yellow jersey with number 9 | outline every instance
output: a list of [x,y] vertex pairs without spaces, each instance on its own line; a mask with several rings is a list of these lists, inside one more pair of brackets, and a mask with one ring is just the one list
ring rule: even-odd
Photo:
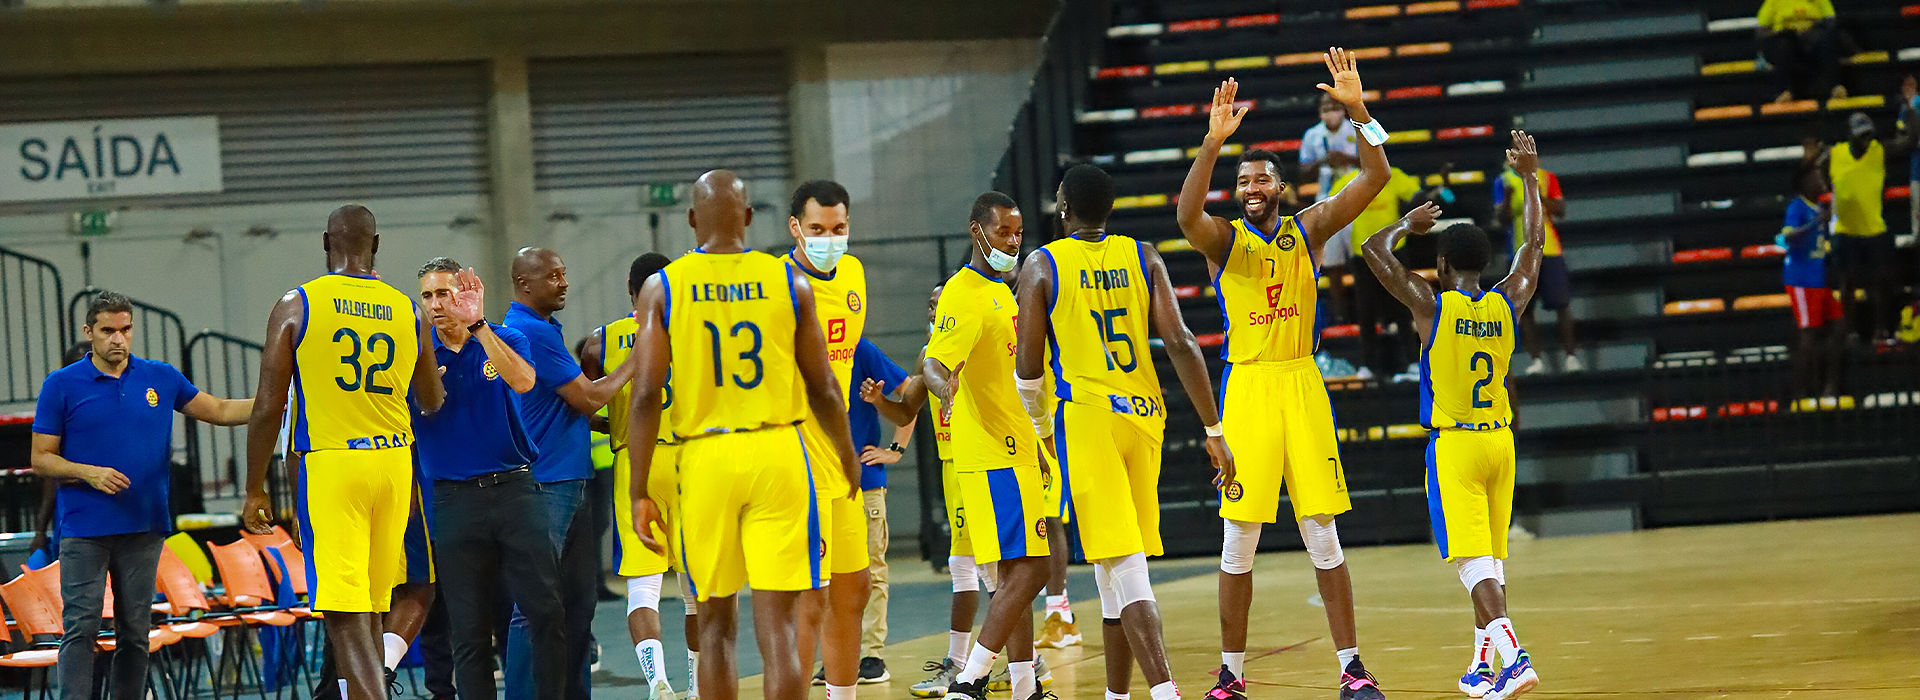
[[803,385],[796,368],[794,341],[799,306],[787,267],[778,258],[756,251],[720,254],[696,250],[672,262],[661,273],[667,291],[665,309],[673,369],[666,383],[674,404],[664,415],[674,440],[799,423],[808,415]]
[[305,307],[305,320],[295,342],[294,395],[291,430],[292,449],[299,452],[345,449],[381,449],[405,447],[412,443],[411,416],[407,398],[420,350],[415,308],[410,297],[380,280],[343,274],[327,274],[303,285],[297,290]]
[[1148,342],[1150,329],[1151,280],[1140,244],[1129,236],[1105,235],[1093,241],[1070,237],[1048,243],[1040,252],[1053,266],[1055,293],[1049,308],[1051,365],[1055,379],[1055,396],[1066,401],[1107,408],[1116,413],[1165,422],[1164,400]]
[[1316,326],[1317,277],[1316,264],[1306,238],[1293,217],[1282,216],[1271,236],[1258,231],[1243,219],[1235,219],[1227,259],[1215,273],[1214,287],[1226,321],[1226,338],[1221,357],[1231,363],[1284,361],[1310,356],[1316,351],[1318,338]]
[[832,273],[823,277],[815,274],[789,256],[786,263],[807,277],[814,294],[815,312],[825,337],[830,365],[846,400],[851,401],[853,397],[849,395],[855,351],[864,330],[867,307],[867,280],[863,263],[851,255],[843,255]]
[[1437,296],[1434,323],[1421,359],[1421,424],[1429,429],[1494,430],[1511,424],[1512,412],[1506,385],[1510,360],[1516,346],[1515,314],[1507,298],[1499,290],[1486,291],[1476,298],[1456,290],[1445,290]]
[[928,345],[927,356],[954,371],[951,454],[958,472],[984,471],[1004,467],[1037,465],[1037,438],[1014,384],[1017,305],[1009,287],[1001,278],[991,277],[967,265],[948,279],[936,308],[937,325]]

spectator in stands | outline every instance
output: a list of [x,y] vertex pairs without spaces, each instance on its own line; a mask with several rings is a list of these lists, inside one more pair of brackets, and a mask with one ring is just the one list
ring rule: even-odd
[[1798,196],[1788,203],[1782,228],[1775,241],[1785,249],[1784,284],[1791,301],[1798,330],[1797,345],[1792,355],[1796,397],[1837,396],[1842,344],[1845,334],[1841,304],[1827,284],[1825,262],[1829,247],[1828,223],[1831,217],[1829,206],[1819,202],[1825,191],[1825,183],[1817,166],[1803,165],[1796,170],[1794,183]]
[[[1571,278],[1555,223],[1565,214],[1566,204],[1556,175],[1543,167],[1537,170],[1543,206],[1549,216],[1545,223],[1545,242],[1536,295],[1523,314],[1521,321],[1526,350],[1532,359],[1526,374],[1537,375],[1549,371],[1550,367],[1541,354],[1540,343],[1541,333],[1535,322],[1535,309],[1542,306],[1555,312],[1564,359],[1563,370],[1567,372],[1581,372],[1585,367],[1576,354],[1577,346],[1574,317],[1571,310]],[[1494,188],[1495,227],[1508,227],[1513,233],[1511,239],[1514,250],[1522,243],[1524,206],[1512,206],[1523,191],[1523,181],[1510,168],[1504,170]]]
[[1834,18],[1834,9],[1830,0],[1764,0],[1757,16],[1760,53],[1772,68],[1782,90],[1774,101],[1781,102],[1803,99],[1845,98],[1847,92],[1838,82],[1841,54],[1840,36]]
[[1843,303],[1853,303],[1857,298],[1855,289],[1865,290],[1868,319],[1865,329],[1875,342],[1889,337],[1892,265],[1896,250],[1883,217],[1883,207],[1886,172],[1884,146],[1874,138],[1876,129],[1871,117],[1860,111],[1849,116],[1849,140],[1832,147],[1828,154],[1828,177],[1833,193],[1832,245]]
[[[96,646],[109,579],[115,595],[115,636],[121,640],[146,640],[150,631],[157,566],[165,537],[174,529],[169,510],[171,441],[176,411],[203,422],[228,426],[245,424],[252,410],[252,399],[218,399],[199,390],[170,364],[131,356],[129,343],[134,330],[131,301],[118,293],[102,292],[90,303],[82,333],[92,347],[86,359],[55,371],[42,384],[33,423],[30,464],[37,475],[60,482],[56,502],[64,633],[59,649],[58,676],[64,700],[84,700],[93,697]],[[111,662],[110,698],[146,698],[149,645],[120,643]]]
[[[1409,353],[1418,343],[1408,344],[1405,339],[1412,337],[1411,318],[1405,307],[1389,296],[1368,265],[1349,265],[1352,274],[1354,311],[1362,347],[1362,366],[1357,375],[1363,381],[1378,376],[1391,376],[1394,382],[1419,381],[1418,366]],[[1386,186],[1353,222],[1350,249],[1352,256],[1362,256],[1361,245],[1375,233],[1392,225],[1406,212],[1431,198],[1450,204],[1452,197],[1445,184],[1453,166],[1450,162],[1442,170],[1439,184],[1430,191],[1423,191],[1419,178],[1395,167]],[[1359,171],[1355,168],[1335,181],[1332,189],[1336,194],[1356,179]],[[1381,335],[1376,325],[1393,326],[1391,335]],[[1407,370],[1397,374],[1403,362]]]
[[[1317,175],[1315,201],[1324,200],[1332,194],[1334,183],[1342,176],[1356,168],[1358,163],[1357,135],[1344,105],[1323,93],[1318,106],[1320,121],[1306,131],[1301,139],[1299,176],[1303,178],[1312,174]],[[1323,277],[1329,280],[1332,319],[1344,319],[1348,316],[1346,293],[1343,282],[1346,264],[1353,248],[1350,242],[1352,227],[1348,226],[1336,233],[1325,245],[1320,260]]]
[[1910,74],[1903,81],[1901,89],[1902,100],[1897,124],[1899,145],[1910,152],[1909,161],[1910,234],[1920,237],[1920,87],[1915,76]]

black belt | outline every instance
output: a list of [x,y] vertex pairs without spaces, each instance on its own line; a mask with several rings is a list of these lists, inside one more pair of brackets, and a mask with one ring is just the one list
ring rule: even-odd
[[522,466],[517,468],[505,471],[492,473],[469,479],[453,481],[451,483],[462,485],[469,485],[481,488],[491,487],[531,476],[530,466]]

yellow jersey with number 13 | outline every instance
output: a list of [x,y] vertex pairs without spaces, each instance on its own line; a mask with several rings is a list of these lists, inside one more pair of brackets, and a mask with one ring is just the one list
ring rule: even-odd
[[1040,251],[1053,266],[1056,293],[1049,308],[1051,362],[1055,383],[1055,396],[1065,401],[1100,407],[1118,413],[1165,422],[1163,394],[1148,344],[1150,330],[1151,282],[1139,242],[1127,236],[1104,235],[1093,241],[1069,237],[1046,244]]
[[1421,424],[1429,429],[1491,430],[1509,426],[1513,416],[1506,387],[1510,359],[1516,347],[1515,315],[1507,298],[1498,290],[1485,291],[1477,299],[1457,290],[1445,290],[1436,297],[1435,321],[1421,357]]
[[412,443],[411,418],[407,398],[419,351],[418,329],[412,298],[380,280],[343,274],[328,274],[306,283],[296,290],[305,306],[304,322],[294,344],[294,400],[291,423],[292,449],[298,452],[345,449],[381,449],[405,447]]
[[1306,238],[1293,217],[1280,217],[1272,236],[1258,231],[1243,219],[1235,219],[1227,259],[1215,273],[1214,287],[1226,321],[1226,339],[1221,356],[1230,363],[1286,361],[1314,355],[1319,337],[1316,329],[1317,269]]
[[805,393],[796,366],[793,342],[799,308],[787,267],[778,258],[756,251],[720,254],[696,250],[672,262],[660,273],[667,292],[664,311],[673,368],[666,383],[673,399],[673,409],[664,413],[674,440],[800,423],[807,415]]
[[951,453],[958,472],[984,471],[1004,467],[1037,465],[1037,438],[1014,384],[1017,305],[1009,287],[1000,277],[991,277],[967,265],[948,279],[936,308],[937,324],[927,350],[927,356],[954,371]]

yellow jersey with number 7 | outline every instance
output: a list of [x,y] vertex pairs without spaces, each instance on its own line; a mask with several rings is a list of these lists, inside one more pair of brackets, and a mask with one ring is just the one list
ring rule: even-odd
[[1227,259],[1215,273],[1216,294],[1225,317],[1226,340],[1221,354],[1230,363],[1285,361],[1310,356],[1317,348],[1318,335],[1316,327],[1317,273],[1315,260],[1308,250],[1308,241],[1293,217],[1280,217],[1272,234],[1258,231],[1243,219],[1235,219]]
[[1452,289],[1441,292],[1436,298],[1435,320],[1421,358],[1421,424],[1431,430],[1448,429],[1491,430],[1508,426],[1513,419],[1506,384],[1511,357],[1516,347],[1515,313],[1508,299],[1498,290],[1487,291],[1476,297]]
[[1125,236],[1105,235],[1091,241],[1070,237],[1052,242],[1041,248],[1040,256],[1053,265],[1055,288],[1049,311],[1050,322],[1049,344],[1055,396],[1065,401],[1101,407],[1115,413],[1165,421],[1164,400],[1148,342],[1150,333],[1151,281],[1146,269],[1145,254],[1137,240]]
[[799,306],[787,267],[779,258],[756,251],[737,253],[708,253],[697,249],[671,263],[660,273],[666,290],[665,325],[669,335],[672,371],[666,382],[674,403],[665,416],[674,441],[710,435],[797,424],[808,416],[804,388],[796,368],[794,341]]
[[368,450],[407,447],[412,441],[408,392],[420,349],[415,309],[411,297],[380,280],[335,273],[316,278],[296,289],[305,308],[303,325],[295,341],[291,433],[292,449],[298,452],[346,449]]

